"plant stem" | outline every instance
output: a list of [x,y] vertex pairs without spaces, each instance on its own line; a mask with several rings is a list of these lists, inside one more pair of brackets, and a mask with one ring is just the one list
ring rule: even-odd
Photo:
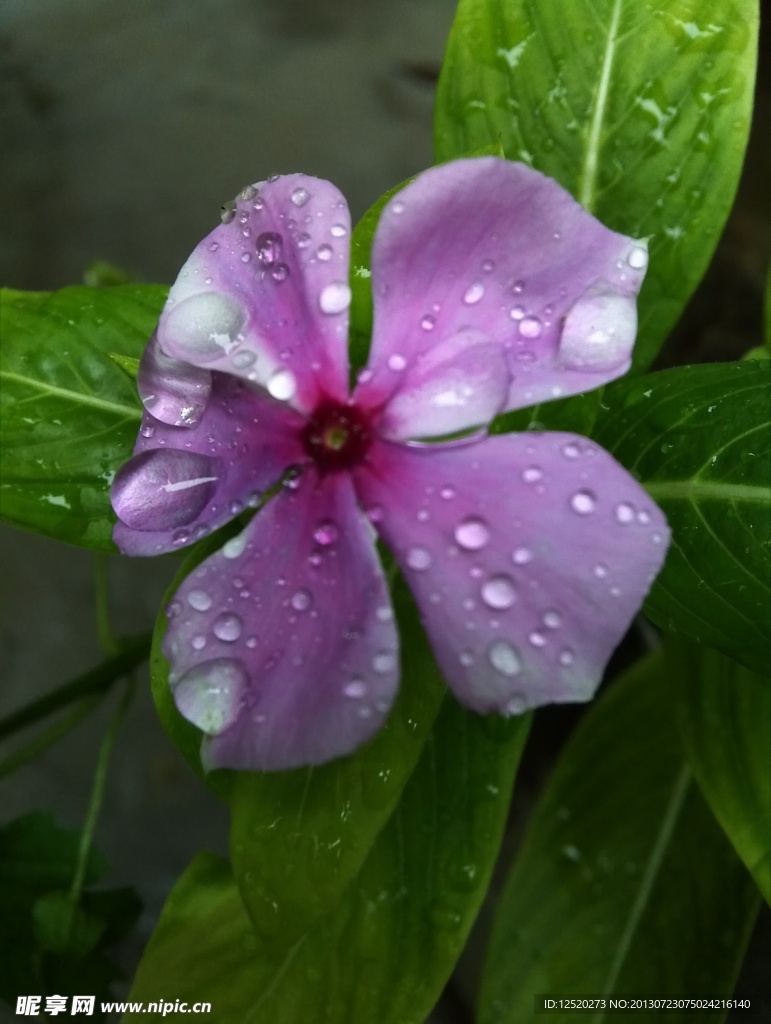
[[149,657],[152,638],[152,633],[146,633],[125,642],[119,651],[100,664],[42,697],[33,701],[0,720],[0,739],[29,726],[81,698],[106,691],[118,680]]
[[130,675],[127,679],[123,695],[100,745],[86,818],[81,834],[76,865],[69,894],[70,910],[68,932],[71,928],[74,914],[80,900],[88,862],[88,858],[92,843],[98,817],[103,800],[110,757],[119,727],[133,697],[135,679]]
[[100,645],[105,654],[110,655],[117,653],[120,647],[111,630],[109,607],[109,555],[98,551],[95,555],[94,570],[95,598],[98,636]]
[[94,694],[84,699],[67,714],[34,739],[16,751],[0,763],[0,781],[21,768],[42,753],[79,724],[97,706],[101,699],[101,694]]

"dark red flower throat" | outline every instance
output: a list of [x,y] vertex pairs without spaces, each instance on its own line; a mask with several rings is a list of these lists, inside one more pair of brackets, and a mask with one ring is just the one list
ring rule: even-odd
[[302,434],[305,450],[322,472],[349,469],[362,461],[371,443],[369,423],[367,418],[354,406],[337,402],[330,399],[323,399],[311,415]]

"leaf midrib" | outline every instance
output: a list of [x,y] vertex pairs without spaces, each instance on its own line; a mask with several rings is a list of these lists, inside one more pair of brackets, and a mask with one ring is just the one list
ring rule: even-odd
[[47,394],[67,400],[77,404],[81,404],[101,409],[117,416],[129,417],[138,421],[142,418],[141,410],[137,407],[107,401],[96,396],[70,390],[53,385],[9,371],[0,371],[0,378],[29,386]]

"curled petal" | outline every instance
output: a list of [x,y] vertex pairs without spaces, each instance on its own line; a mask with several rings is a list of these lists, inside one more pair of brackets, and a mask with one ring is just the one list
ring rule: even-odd
[[262,492],[280,479],[287,467],[306,458],[299,437],[304,422],[298,414],[235,378],[215,372],[210,399],[198,424],[192,427],[173,427],[145,413],[133,457],[118,471],[111,486],[111,500],[118,519],[112,537],[122,553],[129,555],[155,555],[186,546],[224,524],[250,505],[259,501]]
[[196,247],[172,287],[159,323],[158,337],[163,350],[171,356],[197,366],[226,371],[265,387],[273,397],[305,413],[314,407],[321,389],[329,396],[343,401],[347,392],[348,275],[350,219],[346,202],[333,184],[296,173],[248,186],[226,210],[224,221]]
[[460,446],[409,447],[380,442],[356,477],[362,500],[378,510],[378,530],[394,553],[417,600],[434,653],[448,683],[460,701],[478,712],[516,713],[547,703],[587,700],[594,694],[606,663],[634,617],[665,557],[669,533],[663,514],[631,476],[607,452],[587,440],[563,433],[503,435]]
[[524,165],[487,157],[453,162],[426,171],[391,200],[383,211],[372,248],[374,325],[368,380],[360,399],[377,406],[399,391],[400,384],[389,367],[395,356],[408,368],[427,351],[466,330],[474,330],[504,348],[512,379],[503,411],[595,388],[625,373],[629,366],[636,329],[635,301],[647,264],[647,245],[609,230],[587,212],[555,181]]
[[179,711],[206,733],[201,756],[208,767],[274,770],[319,763],[352,751],[380,728],[393,702],[399,678],[399,649],[390,598],[376,552],[371,528],[357,506],[350,477],[340,473],[320,478],[312,469],[261,508],[244,532],[196,569],[182,584],[172,604],[164,651],[171,664],[170,680]]
[[162,350],[154,333],[145,349],[140,362],[137,378],[137,388],[144,407],[155,419],[172,426],[193,426],[200,421],[211,392],[211,372],[167,356]]

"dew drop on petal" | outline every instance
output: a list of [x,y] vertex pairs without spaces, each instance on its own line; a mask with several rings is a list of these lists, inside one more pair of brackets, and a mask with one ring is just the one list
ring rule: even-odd
[[592,513],[596,506],[596,497],[591,491],[585,490],[581,490],[573,494],[570,500],[570,505],[574,512],[580,515],[588,515]]
[[501,712],[507,716],[513,716],[521,714],[527,709],[527,703],[525,699],[522,695],[514,695],[509,698]]
[[316,251],[316,255],[319,260],[323,262],[327,262],[333,257],[333,250],[331,246],[327,244],[321,244]]
[[387,359],[387,364],[390,369],[395,372],[399,372],[405,369],[406,365],[406,360],[404,356],[400,354],[393,354]]
[[347,236],[348,230],[343,224],[336,223],[331,226],[330,231],[333,237],[339,238]]
[[550,629],[558,629],[562,623],[562,618],[560,614],[553,610],[549,610],[544,613],[542,620],[545,626]]
[[304,588],[300,588],[292,597],[290,603],[293,609],[299,612],[307,611],[311,606],[313,600],[310,592]]
[[532,631],[529,635],[529,640],[532,645],[539,648],[545,646],[547,642],[546,637],[541,633],[537,631]]
[[396,667],[396,658],[394,654],[386,651],[382,651],[377,653],[373,658],[372,662],[372,666],[375,672],[382,674],[390,672]]
[[430,331],[434,329],[436,322],[436,320],[434,316],[430,314],[426,314],[422,319],[420,324],[422,329],[425,331]]
[[485,521],[478,517],[468,517],[455,527],[454,534],[455,539],[459,546],[468,551],[480,550],[486,545],[490,537],[490,531]]
[[510,318],[516,321],[522,321],[525,315],[525,309],[520,305],[516,305],[511,309],[509,314]]
[[634,269],[642,269],[646,267],[648,262],[648,253],[646,248],[642,246],[634,246],[630,251],[627,257],[627,261],[630,267]]
[[562,453],[566,458],[573,459],[580,457],[580,450],[577,445],[570,443],[567,444],[562,447]]
[[575,655],[572,649],[566,646],[561,652],[559,656],[559,661],[562,666],[569,666],[574,662]]
[[215,736],[236,721],[241,705],[241,699],[248,686],[249,679],[243,664],[237,659],[219,658],[194,666],[185,673],[174,688],[174,698],[180,713],[205,733]]
[[525,547],[516,548],[512,555],[512,560],[515,564],[520,565],[526,564],[532,560],[533,555],[531,550]]
[[346,697],[357,700],[362,698],[366,695],[367,689],[366,683],[362,680],[354,679],[343,686],[343,693]]
[[408,566],[412,569],[418,571],[422,571],[430,567],[432,563],[432,558],[430,552],[424,548],[418,547],[414,547],[407,552],[406,561]]
[[469,650],[464,650],[459,656],[459,660],[461,664],[465,667],[470,667],[474,662],[475,658],[473,652]]
[[289,268],[287,264],[280,262],[274,264],[270,269],[270,275],[273,280],[280,283],[286,280],[289,275]]
[[293,374],[288,369],[281,369],[274,372],[268,381],[267,385],[267,389],[270,395],[275,398],[282,401],[286,401],[292,398],[296,391],[297,383]]
[[491,644],[487,651],[488,660],[494,669],[504,676],[513,677],[520,673],[522,665],[518,651],[509,643],[504,640],[497,640]]
[[629,525],[635,520],[635,511],[632,505],[623,501],[617,505],[615,509],[615,518],[618,523],[624,525]]
[[201,589],[193,589],[188,593],[187,598],[188,604],[195,610],[201,612],[207,611],[212,605],[212,598],[207,592]]
[[476,282],[469,287],[464,294],[463,301],[466,305],[472,305],[478,303],[483,298],[485,291],[484,285],[478,282]]
[[323,520],[318,523],[314,532],[314,540],[319,544],[323,546],[329,546],[335,543],[339,535],[339,531],[337,526],[332,520]]
[[194,650],[199,651],[203,649],[206,645],[207,641],[205,635],[195,635],[191,641],[191,645]]
[[608,572],[608,567],[601,563],[598,563],[593,569],[594,576],[599,579],[607,578]]
[[240,617],[233,613],[221,613],[214,621],[212,628],[214,635],[219,639],[226,642],[235,642],[241,635],[243,623]]
[[262,265],[267,267],[272,265],[277,262],[280,257],[283,239],[280,234],[273,232],[264,232],[259,235],[255,242],[256,253],[259,261]]
[[375,615],[377,620],[381,622],[393,621],[393,610],[390,605],[384,605],[377,608]]
[[391,203],[390,208],[391,212],[398,215],[403,213],[405,209],[405,205],[401,200],[396,200]]
[[232,362],[235,367],[239,369],[244,369],[252,365],[256,362],[257,358],[256,354],[247,350],[243,350],[233,355]]
[[488,607],[497,610],[504,610],[509,608],[514,604],[516,597],[515,587],[511,578],[504,574],[493,576],[482,586],[481,592],[483,600]]
[[452,486],[448,485],[440,489],[440,497],[444,500],[451,500],[455,495],[455,490]]
[[543,328],[540,319],[537,317],[529,316],[522,319],[519,324],[519,332],[523,337],[530,338],[538,338],[542,333]]
[[208,362],[222,358],[237,344],[236,338],[247,321],[247,311],[240,301],[233,296],[216,292],[204,292],[192,296],[171,307],[162,317],[159,336],[165,349],[182,357],[188,356],[195,360]]
[[523,481],[530,484],[538,482],[543,479],[543,473],[541,469],[534,466],[532,466],[525,469],[522,474]]
[[335,315],[343,312],[349,307],[352,295],[351,290],[347,283],[338,281],[327,285],[322,291],[319,297],[319,303],[321,311],[328,315]]
[[301,207],[307,203],[311,197],[309,191],[301,186],[293,190],[291,194],[291,200],[294,206]]
[[230,539],[223,545],[222,552],[223,556],[228,559],[235,559],[239,557],[245,549],[247,541],[246,532]]

